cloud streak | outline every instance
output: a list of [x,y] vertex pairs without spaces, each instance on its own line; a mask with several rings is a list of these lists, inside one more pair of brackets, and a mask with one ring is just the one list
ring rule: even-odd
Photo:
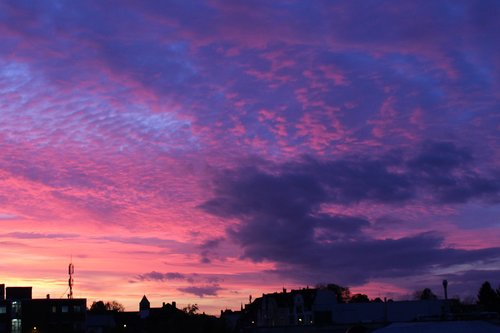
[[202,298],[206,296],[216,296],[221,289],[222,291],[222,289],[219,285],[215,284],[211,285],[197,286],[191,286],[179,288],[178,290],[182,292],[195,295]]
[[138,275],[137,278],[142,281],[147,280],[157,281],[178,280],[183,280],[187,277],[183,274],[175,272],[162,273],[154,271],[151,271],[151,272],[143,274]]

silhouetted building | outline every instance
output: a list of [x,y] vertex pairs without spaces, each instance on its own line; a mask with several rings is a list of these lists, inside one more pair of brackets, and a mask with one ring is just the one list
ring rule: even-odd
[[242,316],[242,311],[234,311],[226,309],[226,310],[222,311],[221,309],[221,313],[220,318],[223,322],[225,329],[229,332],[233,332],[235,331]]
[[[86,299],[51,299],[48,297],[44,299],[32,299],[32,287],[7,287],[4,299],[0,301],[0,333],[21,333],[36,332],[42,333],[46,332],[55,333],[60,333],[85,332],[86,310]],[[1,289],[0,294],[4,294]]]
[[53,333],[74,332],[85,332],[86,316],[86,299],[74,299],[35,299],[28,301],[22,302],[22,323],[26,329],[23,329],[23,332],[49,332]]
[[161,307],[151,307],[150,302],[144,294],[139,304],[139,311],[131,312],[106,311],[103,313],[88,313],[87,328],[87,333],[128,332],[148,333],[167,332],[174,333],[178,332],[223,333],[225,332],[222,321],[212,316],[193,314],[189,314],[184,311],[177,308],[176,302],[168,303],[163,303]]
[[32,287],[7,287],[6,290],[6,299],[15,300],[19,301],[22,300],[27,300],[32,299]]
[[146,296],[147,295],[144,295],[139,304],[139,313],[141,318],[143,319],[148,317],[150,312],[150,303]]
[[282,293],[265,294],[261,297],[255,299],[252,303],[245,306],[240,321],[240,326],[257,327],[299,326],[325,325],[332,323],[332,312],[333,306],[337,304],[336,294],[329,290],[305,288],[307,289],[294,290],[287,292],[285,288]]
[[449,302],[442,300],[409,301],[389,302],[345,303],[338,303],[336,293],[327,289],[311,289],[307,288],[288,292],[284,289],[282,293],[265,294],[261,297],[256,299],[250,304],[246,305],[239,322],[240,327],[254,328],[296,326],[320,326],[341,325],[361,323],[377,323],[400,322],[420,320],[436,320],[444,318],[449,312]]
[[[114,313],[110,311],[103,313],[95,313],[89,312],[87,313],[86,328],[86,333],[99,333],[114,332],[117,325]],[[137,317],[137,312],[136,315]]]

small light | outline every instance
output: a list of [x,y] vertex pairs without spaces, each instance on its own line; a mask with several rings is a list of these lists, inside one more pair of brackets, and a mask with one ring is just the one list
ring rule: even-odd
[[125,328],[128,326],[125,324],[122,326]]
[[300,318],[297,320],[302,321],[302,319]]

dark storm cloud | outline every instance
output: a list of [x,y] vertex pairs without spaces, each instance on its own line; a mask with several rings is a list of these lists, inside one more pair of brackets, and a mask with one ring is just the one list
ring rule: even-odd
[[244,168],[227,172],[216,179],[214,198],[204,203],[202,209],[217,216],[237,218],[241,221],[237,226],[228,228],[227,236],[243,248],[243,257],[256,261],[271,261],[277,263],[276,273],[311,283],[330,278],[342,283],[362,283],[372,278],[383,277],[401,277],[426,273],[435,268],[492,260],[500,257],[500,248],[489,248],[477,250],[465,250],[446,247],[442,235],[430,232],[394,239],[373,239],[366,230],[371,227],[370,221],[362,217],[330,214],[321,211],[321,205],[333,203],[348,206],[363,202],[369,202],[386,205],[403,205],[408,201],[425,202],[431,205],[446,201],[455,203],[470,200],[490,200],[498,196],[498,180],[474,170],[474,160],[471,154],[451,143],[424,143],[419,152],[410,158],[388,156],[384,159],[356,158],[332,161],[321,161],[308,157],[299,162],[281,164],[265,170],[256,168]]
[[215,238],[209,239],[203,242],[200,246],[201,249],[206,250],[210,250],[215,248],[225,239],[221,237],[219,237]]
[[203,209],[215,215],[227,217],[239,217],[258,214],[286,216],[308,215],[321,203],[355,204],[364,201],[388,204],[401,203],[418,198],[419,192],[426,191],[436,195],[436,202],[462,202],[474,199],[497,199],[500,191],[500,178],[493,176],[479,174],[475,169],[474,160],[469,152],[449,142],[425,142],[415,157],[405,159],[401,156],[388,155],[377,159],[368,157],[348,158],[338,160],[322,161],[309,157],[299,161],[274,166],[274,170],[269,172],[253,167],[227,171],[215,181],[215,197],[202,205]]
[[471,154],[467,149],[459,148],[454,144],[450,142],[425,142],[419,154],[414,159],[410,160],[408,164],[416,170],[431,175],[436,173],[440,174],[449,172],[459,167],[463,167],[472,162],[472,158]]
[[362,229],[370,226],[370,222],[365,219],[356,217],[340,215],[334,216],[323,214],[316,216],[315,227],[315,239],[318,240],[330,241],[334,239],[343,239],[345,238],[350,239],[358,237],[362,234]]
[[343,283],[356,284],[365,282],[371,278],[411,276],[428,273],[435,268],[495,259],[500,257],[500,248],[494,248],[478,250],[462,250],[444,247],[443,239],[440,235],[429,233],[395,239],[372,239],[367,234],[360,232],[353,237],[349,237],[326,234],[315,238],[314,220],[304,221],[282,221],[262,220],[244,220],[238,228],[227,233],[243,247],[245,257],[254,261],[273,261],[278,263],[276,272],[283,276],[290,276],[307,283],[313,283],[330,279]]
[[499,199],[500,182],[496,179],[490,178],[490,179],[481,177],[474,174],[473,175],[452,179],[450,179],[448,183],[435,188],[439,200],[444,203],[463,203],[475,198],[479,199],[483,198],[487,200],[498,202],[500,198]]
[[379,161],[367,160],[347,160],[322,162],[309,158],[301,162],[282,165],[277,167],[276,173],[268,173],[255,168],[246,168],[227,172],[216,181],[215,197],[201,205],[204,210],[216,215],[226,217],[239,217],[266,216],[288,218],[304,217],[318,219],[309,216],[321,203],[332,202],[344,204],[351,204],[366,200],[387,203],[407,200],[414,195],[414,186],[406,175],[401,175],[388,171],[386,166]]
[[209,239],[205,241],[199,246],[201,259],[200,258],[200,262],[204,264],[208,264],[211,263],[211,257],[215,257],[216,255],[216,250],[221,242],[225,239],[221,237],[218,237],[216,238]]
[[384,203],[399,202],[411,199],[414,195],[414,186],[409,175],[395,172],[389,170],[395,161],[391,159],[379,160],[366,158],[364,159],[352,159],[322,162],[311,159],[306,160],[304,164],[295,164],[292,168],[299,172],[306,172],[315,177],[315,181],[327,191],[328,195],[326,201],[347,204],[363,201],[371,201]]
[[203,208],[207,211],[216,215],[228,217],[233,216],[237,217],[262,213],[273,215],[294,216],[307,214],[310,208],[326,200],[326,193],[313,176],[305,174],[293,173],[285,175],[274,175],[262,172],[255,168],[245,168],[227,174],[218,181],[216,191],[218,195],[204,204]]
[[432,193],[437,201],[445,203],[462,203],[474,199],[499,200],[498,195],[500,191],[500,180],[498,177],[486,176],[479,174],[475,169],[474,161],[472,155],[467,149],[461,148],[450,142],[426,142],[419,153],[415,158],[408,161],[409,171],[419,183]]

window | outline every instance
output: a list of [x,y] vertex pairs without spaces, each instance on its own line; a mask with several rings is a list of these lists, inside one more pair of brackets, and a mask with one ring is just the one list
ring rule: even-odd
[[57,311],[57,306],[52,306],[52,313],[56,313]]
[[15,316],[19,316],[21,312],[21,303],[17,301],[13,301],[12,304],[12,315]]
[[68,306],[64,305],[61,307],[62,314],[63,313],[68,313]]
[[6,307],[4,306],[0,306],[0,314],[5,314],[6,312]]
[[81,307],[78,305],[74,305],[73,308],[73,312],[77,313],[80,312],[81,312]]
[[21,319],[12,319],[11,324],[11,332],[14,333],[21,333],[22,331]]

